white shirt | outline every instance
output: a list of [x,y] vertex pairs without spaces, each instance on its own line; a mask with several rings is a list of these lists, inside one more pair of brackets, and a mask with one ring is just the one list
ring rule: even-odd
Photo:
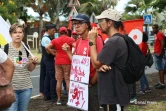
[[4,63],[7,59],[7,55],[1,48],[0,50],[0,64]]

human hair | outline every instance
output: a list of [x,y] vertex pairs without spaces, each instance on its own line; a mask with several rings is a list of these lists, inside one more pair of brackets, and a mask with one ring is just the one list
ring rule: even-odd
[[22,25],[17,23],[13,23],[15,24],[12,24],[9,30],[10,35],[11,34],[15,31],[16,31],[17,28],[22,28],[23,33],[24,33],[24,29]]
[[124,26],[122,22],[123,21],[116,21],[109,19],[106,18],[106,20],[105,18],[106,22],[110,21],[111,20],[113,24],[113,27],[118,30],[124,31],[125,32]]
[[90,22],[86,22],[86,23],[88,26],[88,30],[91,30],[92,28]]
[[148,40],[148,36],[144,31],[143,33],[143,37],[142,42],[147,42]]
[[152,25],[158,29],[158,24],[154,24]]

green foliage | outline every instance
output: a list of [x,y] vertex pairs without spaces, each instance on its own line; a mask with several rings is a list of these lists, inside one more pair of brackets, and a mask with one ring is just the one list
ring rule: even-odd
[[166,10],[166,0],[157,0],[153,5],[153,7],[159,10],[159,12],[161,12]]
[[17,9],[18,9],[16,4],[14,2],[6,0],[1,0],[0,5],[0,14],[5,20],[8,19],[10,19],[8,20],[12,23],[16,22],[17,18],[16,12],[17,14]]

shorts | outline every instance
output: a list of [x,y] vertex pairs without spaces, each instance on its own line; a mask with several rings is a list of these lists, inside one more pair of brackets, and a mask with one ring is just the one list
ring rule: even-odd
[[70,79],[70,75],[71,65],[55,65],[56,73],[56,80],[64,80],[62,79],[69,80]]
[[154,60],[155,66],[157,70],[164,70],[164,63],[163,56],[157,56],[155,52],[154,55]]

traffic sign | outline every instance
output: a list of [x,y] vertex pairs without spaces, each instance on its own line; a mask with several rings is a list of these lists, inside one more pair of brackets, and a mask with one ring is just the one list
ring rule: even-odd
[[78,13],[76,9],[74,8],[76,7],[72,7],[72,9],[69,14],[68,18],[70,19],[76,17],[74,16],[78,15]]
[[145,15],[143,16],[144,20],[144,24],[151,24],[152,22],[152,15],[150,13],[149,15]]
[[70,0],[68,3],[68,7],[71,7],[76,6],[74,7],[79,6],[80,6],[80,4],[78,0]]

